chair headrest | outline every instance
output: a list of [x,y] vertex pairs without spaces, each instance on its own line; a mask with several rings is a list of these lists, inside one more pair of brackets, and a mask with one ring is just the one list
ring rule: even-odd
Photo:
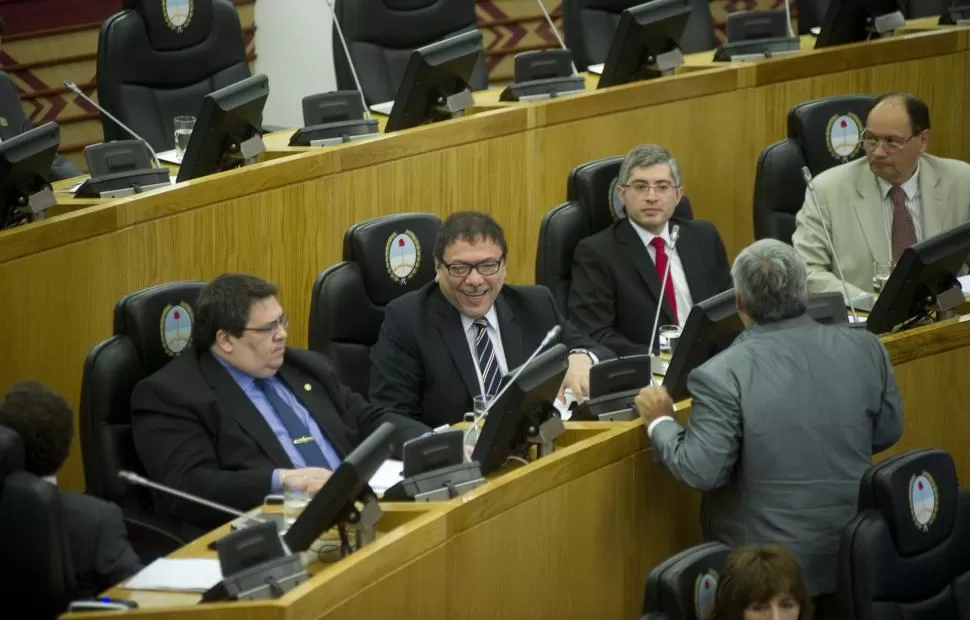
[[949,536],[955,524],[958,502],[958,483],[954,461],[947,452],[937,449],[922,449],[911,451],[886,460],[872,467],[864,477],[860,487],[859,510],[873,509],[879,511],[886,521],[899,554],[904,557],[918,554],[937,545]]
[[23,470],[25,463],[25,455],[23,443],[19,433],[12,429],[4,425],[0,425],[0,480],[4,479],[8,475],[13,472]]
[[865,127],[865,120],[875,100],[872,95],[848,95],[813,100],[796,105],[788,113],[788,137],[799,142],[804,152],[808,167],[814,175],[834,166],[853,160],[862,155],[861,135]]
[[601,231],[626,215],[619,196],[618,176],[624,157],[619,155],[583,163],[572,170],[567,180],[567,200],[580,203],[588,215],[591,232]]
[[699,544],[685,550],[666,560],[652,570],[647,579],[644,597],[644,613],[661,612],[670,620],[689,620],[708,617],[714,605],[719,577],[723,570],[730,548],[717,542]]
[[375,43],[383,47],[402,49],[418,48],[476,27],[475,3],[450,0],[337,0],[336,10],[348,35],[354,41]]
[[149,41],[153,49],[160,51],[180,50],[202,43],[209,35],[212,29],[213,15],[213,0],[127,0],[126,7],[134,10],[140,15],[145,25]]
[[178,281],[154,286],[129,294],[116,303],[114,319],[114,334],[130,337],[142,363],[145,374],[151,374],[165,365],[169,361],[190,346],[193,320],[193,308],[199,292],[206,283],[199,281]]
[[363,278],[367,293],[373,303],[382,306],[405,293],[417,289],[433,280],[435,271],[432,252],[436,236],[441,224],[439,216],[427,213],[408,213],[379,217],[355,224],[345,233],[343,259],[357,264]]

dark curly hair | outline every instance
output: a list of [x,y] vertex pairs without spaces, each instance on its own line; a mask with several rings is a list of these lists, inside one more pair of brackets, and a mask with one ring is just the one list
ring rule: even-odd
[[765,603],[780,594],[789,594],[800,606],[799,620],[813,620],[813,601],[809,595],[798,559],[792,552],[778,545],[740,547],[731,552],[726,562],[724,572],[718,584],[715,606],[709,620],[743,620],[745,608],[754,603]]
[[14,385],[0,401],[0,423],[17,432],[23,440],[25,453],[25,469],[36,476],[48,476],[56,473],[68,456],[74,433],[73,411],[68,403],[58,394],[43,384],[33,381],[24,381]]

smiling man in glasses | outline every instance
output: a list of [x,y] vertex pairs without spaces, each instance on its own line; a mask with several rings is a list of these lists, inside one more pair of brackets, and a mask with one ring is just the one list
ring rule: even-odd
[[867,117],[861,141],[866,156],[821,172],[813,182],[824,223],[819,217],[808,192],[797,216],[793,244],[807,263],[810,292],[842,291],[825,236],[825,227],[829,231],[852,298],[861,301],[872,295],[875,265],[894,266],[904,250],[917,242],[933,237],[970,220],[970,164],[927,154],[930,138],[930,116],[928,106],[916,96],[903,93],[891,93],[879,97]]
[[594,361],[615,357],[612,351],[597,344],[565,320],[557,308],[550,290],[540,286],[513,286],[505,283],[508,249],[502,228],[487,213],[459,212],[451,215],[440,228],[434,247],[436,281],[391,302],[387,307],[378,343],[371,350],[370,402],[390,410],[414,417],[433,427],[460,422],[464,413],[473,411],[473,395],[497,395],[502,375],[522,364],[555,325],[563,327],[558,340],[570,348],[569,365],[564,384],[580,403],[588,392],[589,370]]
[[[277,298],[277,287],[254,276],[224,273],[203,288],[196,302],[191,346],[170,363],[137,385],[132,396],[132,424],[136,449],[150,479],[245,512],[261,504],[267,494],[278,493],[288,480],[300,480],[313,491],[322,486],[347,454],[374,429],[386,420],[396,425],[398,443],[431,430],[411,419],[383,412],[339,382],[333,364],[320,353],[287,347],[287,316]],[[158,507],[185,525],[189,537],[228,521],[227,516],[195,504],[157,494]]]

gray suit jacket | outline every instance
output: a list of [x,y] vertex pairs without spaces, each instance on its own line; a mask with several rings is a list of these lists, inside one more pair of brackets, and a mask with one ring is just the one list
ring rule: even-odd
[[[814,181],[815,191],[838,257],[853,298],[865,293],[872,294],[873,263],[891,263],[890,241],[886,229],[886,214],[876,178],[864,157],[822,172]],[[956,160],[925,155],[920,158],[919,190],[922,213],[922,239],[930,238],[970,220],[970,164]],[[813,292],[842,291],[817,213],[806,192],[805,202],[796,217],[796,229],[793,236],[793,245],[807,263],[809,288]]]
[[791,549],[800,559],[813,596],[834,592],[837,552],[842,529],[856,512],[859,481],[871,462],[872,454],[892,446],[902,434],[903,414],[897,385],[887,352],[873,333],[841,326],[821,326],[806,316],[748,328],[730,347],[691,373],[687,384],[694,401],[686,429],[673,421],[662,421],[653,428],[651,440],[655,453],[677,479],[704,493],[701,512],[706,537],[732,546],[776,543]]

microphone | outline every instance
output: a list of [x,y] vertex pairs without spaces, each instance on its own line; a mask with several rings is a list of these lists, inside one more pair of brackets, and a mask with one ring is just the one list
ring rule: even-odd
[[[673,224],[670,230],[671,248],[661,285],[660,293],[654,319],[649,349],[649,354],[652,359],[654,357],[653,348],[656,340],[660,314],[665,296],[665,291],[671,268],[673,254],[676,250],[676,244],[679,237],[679,225]],[[651,382],[656,384],[655,378],[651,372]]]
[[841,282],[846,301],[850,309],[854,324],[859,322],[855,306],[849,293],[848,286],[835,250],[833,240],[818,202],[814,189],[813,179],[810,170],[806,165],[801,168],[802,174],[807,186],[809,196],[822,226],[826,243],[830,252],[837,271],[837,274]]
[[796,36],[793,30],[791,25],[791,21],[790,0],[785,0],[784,4],[786,21],[788,36],[792,38]]
[[333,8],[332,0],[324,0],[328,8],[334,24],[349,67],[362,103],[365,117],[368,121],[372,119],[368,106],[364,97],[363,92],[353,60],[352,60],[346,40],[343,34],[341,26]]
[[70,90],[97,109],[102,114],[106,116],[131,136],[146,145],[150,152],[157,168],[163,168],[155,151],[149,142],[143,138],[89,97],[83,93],[79,87],[73,82],[65,79],[62,83]]
[[[553,35],[562,49],[568,52],[570,51],[565,44],[556,27],[553,20],[544,5],[543,0],[535,0],[548,24]],[[578,73],[574,61],[571,61],[573,75],[578,75]]]
[[117,473],[119,477],[133,484],[157,490],[219,511],[257,523],[264,523],[264,520],[211,501],[149,480],[139,475],[129,471],[122,470]]

